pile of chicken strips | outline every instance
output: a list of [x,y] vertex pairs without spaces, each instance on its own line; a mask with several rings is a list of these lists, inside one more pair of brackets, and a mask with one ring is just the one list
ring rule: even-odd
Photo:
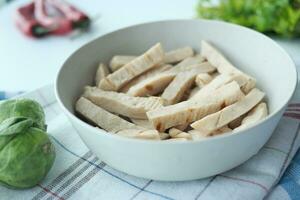
[[117,55],[112,58],[108,66],[101,62],[95,75],[95,86],[85,86],[83,95],[77,100],[75,108],[77,113],[88,122],[101,128],[112,134],[134,138],[156,140],[200,140],[226,133],[234,133],[260,121],[268,115],[267,105],[263,100],[265,94],[256,87],[256,80],[249,75],[239,70],[231,63],[211,44],[206,41],[201,41],[201,53],[197,54],[191,47],[184,47],[165,52],[159,42],[140,56]]

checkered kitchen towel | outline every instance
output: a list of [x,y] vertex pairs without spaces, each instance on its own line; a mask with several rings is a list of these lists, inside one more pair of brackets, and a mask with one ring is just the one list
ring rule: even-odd
[[179,182],[163,182],[155,181],[134,177],[115,170],[99,160],[87,148],[82,142],[75,130],[62,113],[55,99],[52,85],[27,94],[24,97],[35,99],[43,105],[47,116],[48,130],[56,147],[57,157],[53,167],[45,180],[35,187],[27,190],[13,190],[0,186],[0,200],[55,199],[72,199],[76,200],[97,199],[113,200],[116,199],[134,200],[145,199],[182,199],[186,200],[190,199],[209,200],[216,199],[220,200],[227,199],[231,200],[236,199],[250,200],[267,198],[268,199],[299,199],[299,187],[293,176],[299,177],[300,173],[299,162],[292,162],[288,170],[288,175],[284,176],[280,184],[273,189],[293,157],[300,145],[300,138],[298,134],[300,127],[300,104],[298,104],[300,98],[294,97],[289,107],[269,142],[259,151],[259,153],[240,166],[228,172],[205,179],[193,181]]

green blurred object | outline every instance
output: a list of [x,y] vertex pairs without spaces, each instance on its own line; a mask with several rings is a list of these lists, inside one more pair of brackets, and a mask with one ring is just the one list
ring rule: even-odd
[[198,17],[210,19],[218,19],[242,25],[252,28],[264,33],[274,33],[280,36],[289,37],[300,37],[300,0],[220,0],[217,2],[214,0],[199,0],[197,11]]
[[28,99],[16,99],[12,100],[0,101],[0,184],[13,188],[19,189],[32,187],[39,183],[47,174],[54,163],[55,157],[55,149],[46,132],[45,115],[43,109],[38,102]]
[[29,119],[33,121],[35,127],[41,129],[45,131],[46,130],[45,119],[45,115],[43,109],[38,102],[35,101],[30,99],[16,99],[12,100],[0,101],[0,123],[1,123],[6,120],[13,117],[24,117]]

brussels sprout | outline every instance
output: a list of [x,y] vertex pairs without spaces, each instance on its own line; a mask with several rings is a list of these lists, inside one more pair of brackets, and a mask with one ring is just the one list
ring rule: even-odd
[[[33,121],[29,119],[22,117],[11,117],[13,118],[9,118],[1,123],[0,124],[0,150],[14,137],[13,135],[18,133],[22,131],[27,129],[33,125]],[[6,137],[3,136],[7,135],[6,136]]]
[[[55,158],[55,152],[54,147],[48,137],[46,133],[40,129],[32,127],[22,132],[21,132],[13,137],[4,147],[0,152],[0,182],[11,187],[20,188],[27,188],[35,186],[39,182],[45,177],[52,166]],[[0,136],[0,141],[2,137],[7,137],[5,136]]]
[[30,99],[12,99],[14,100],[9,100],[0,102],[0,123],[1,123],[9,118],[14,117],[25,117],[31,119],[33,122],[35,127],[39,128],[43,130],[46,130],[45,121],[45,115],[41,106],[37,102]]
[[42,107],[37,102],[27,99],[23,99],[19,100],[9,100],[0,103],[0,183],[13,188],[26,188],[33,187],[45,177],[53,164],[55,159],[55,150],[46,132],[45,117]]

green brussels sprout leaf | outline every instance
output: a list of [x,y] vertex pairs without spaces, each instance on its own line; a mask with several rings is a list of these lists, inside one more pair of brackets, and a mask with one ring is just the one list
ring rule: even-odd
[[[34,186],[38,183],[45,177],[52,166],[55,158],[55,151],[54,147],[46,133],[42,130],[37,128],[31,127],[25,131],[18,134],[13,137],[0,151],[0,183],[6,186],[13,188],[29,188]],[[0,137],[0,141],[4,137],[11,137],[11,135]]]
[[15,99],[0,102],[0,183],[8,187],[20,189],[33,187],[37,184],[46,176],[53,164],[55,159],[55,149],[46,132],[45,115],[43,109],[38,102],[28,99]]
[[9,135],[18,134],[18,133],[27,129],[33,125],[33,121],[24,117],[12,117],[3,121],[0,125],[0,137],[2,136]]
[[13,100],[8,100],[0,102],[0,123],[1,123],[5,120],[12,117],[25,117],[32,120],[34,122],[34,126],[43,130],[46,130],[45,119],[45,115],[43,109],[38,102],[35,101],[30,99],[11,99]]

